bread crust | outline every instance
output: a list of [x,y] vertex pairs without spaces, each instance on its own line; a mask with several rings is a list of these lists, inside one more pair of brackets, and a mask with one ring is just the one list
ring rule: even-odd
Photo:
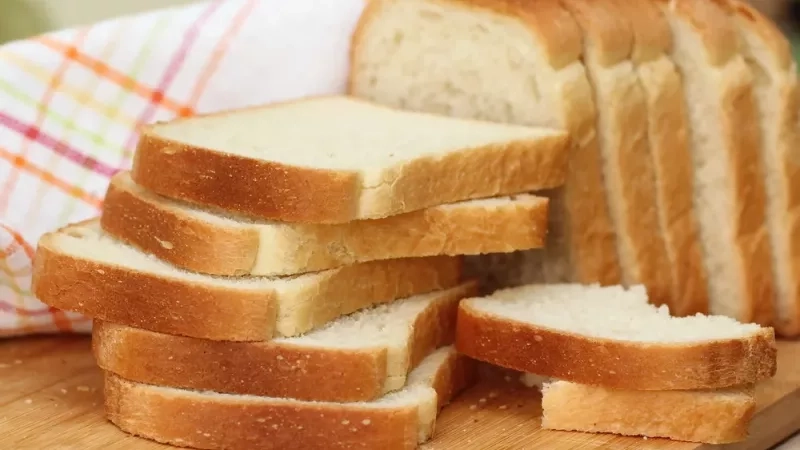
[[739,339],[721,340],[682,344],[662,344],[602,339],[551,329],[486,313],[473,307],[466,301],[459,306],[455,345],[460,352],[473,358],[503,367],[577,383],[622,389],[643,390],[713,389],[754,383],[771,377],[775,374],[777,349],[772,328],[764,328],[757,334]]
[[[113,178],[105,199],[102,220],[103,229],[115,237],[177,266],[198,272],[223,275],[287,275],[327,269],[360,262],[396,258],[505,252],[542,247],[546,238],[548,203],[547,198],[526,196],[505,204],[488,207],[452,204],[441,207],[434,207],[382,219],[365,220],[333,225],[305,224],[230,224],[220,221],[209,221],[187,213],[164,199],[136,186],[122,173]],[[259,228],[269,229],[269,236],[261,239]]]
[[777,302],[775,326],[778,333],[785,336],[794,337],[800,335],[800,278],[795,275],[800,272],[800,222],[797,218],[800,212],[800,160],[795,153],[800,141],[800,117],[800,90],[797,79],[796,68],[789,41],[781,31],[768,19],[752,7],[742,2],[732,1],[733,9],[737,17],[737,24],[757,36],[762,41],[764,50],[769,52],[774,68],[764,75],[768,78],[769,88],[775,90],[780,102],[777,113],[777,144],[774,149],[766,146],[761,151],[775,152],[779,169],[777,173],[770,173],[766,176],[779,178],[785,202],[778,206],[778,217],[772,217],[776,223],[777,233],[783,236],[772,245],[777,258],[777,264],[785,265],[783,287],[777,289]]
[[[131,381],[147,384],[205,391],[318,401],[351,402],[372,400],[404,384],[406,375],[436,349],[453,343],[458,300],[476,293],[476,285],[472,283],[445,293],[415,318],[406,346],[408,360],[401,362],[402,372],[393,373],[388,361],[388,347],[379,343],[365,342],[362,347],[341,348],[277,340],[262,342],[242,342],[216,341],[163,334],[95,320],[92,336],[93,353],[100,368]],[[223,367],[225,370],[208,370],[209,367]],[[392,384],[388,383],[388,377],[393,377]]]
[[[603,177],[596,133],[594,128],[596,111],[589,83],[583,72],[565,81],[562,87],[562,95],[555,99],[563,109],[561,118],[573,139],[566,184],[547,193],[551,200],[548,230],[550,237],[544,251],[520,255],[523,281],[531,282],[543,274],[546,279],[556,281],[574,280],[589,283],[598,282],[605,285],[620,283],[620,275],[615,236],[603,187]],[[581,65],[582,43],[581,31],[570,14],[555,0],[520,1],[516,0],[435,0],[439,2],[457,4],[467,8],[481,9],[519,19],[536,39],[545,58],[554,70],[563,69],[572,64]],[[363,44],[367,30],[384,7],[396,0],[371,0],[367,5],[359,21],[352,39],[351,50],[351,69],[348,81],[348,93],[358,95],[356,84],[357,69],[360,65],[359,50]],[[504,273],[497,273],[498,278],[510,278]],[[499,264],[503,267],[512,261],[504,261]],[[563,241],[565,245],[554,245]]]
[[652,158],[659,226],[665,242],[667,265],[663,270],[670,272],[672,284],[667,302],[673,315],[680,316],[708,312],[707,276],[702,257],[698,224],[694,211],[693,196],[694,185],[692,163],[688,138],[689,125],[682,90],[681,78],[674,64],[669,58],[672,46],[671,30],[661,10],[654,4],[648,1],[614,0],[619,13],[627,17],[634,37],[632,57],[647,106],[649,147]]
[[138,144],[131,174],[135,182],[157,194],[199,205],[263,219],[310,223],[344,223],[359,219],[375,219],[417,210],[432,206],[470,199],[514,194],[556,187],[564,184],[567,168],[569,139],[565,132],[528,140],[520,140],[471,148],[448,154],[420,157],[403,164],[383,169],[384,179],[382,184],[370,187],[364,186],[360,174],[354,171],[317,169],[249,158],[177,142],[157,135],[157,129],[151,126],[144,129]]
[[78,312],[97,319],[163,333],[215,340],[246,341],[268,340],[275,336],[295,335],[324,324],[340,316],[374,304],[455,286],[461,281],[461,262],[459,258],[441,257],[378,261],[349,266],[320,273],[315,283],[285,295],[305,300],[305,304],[291,315],[278,311],[281,293],[272,287],[245,287],[215,286],[211,277],[208,284],[166,276],[70,255],[60,251],[55,241],[57,233],[70,233],[67,229],[44,235],[40,241],[35,258],[32,291],[41,301],[56,308]]
[[562,4],[573,16],[584,32],[584,58],[590,81],[593,85],[598,112],[596,125],[600,139],[600,150],[606,155],[604,163],[605,189],[615,225],[623,282],[629,285],[642,283],[647,287],[651,300],[659,304],[668,303],[671,297],[672,282],[664,239],[659,227],[654,174],[648,142],[647,103],[630,59],[633,50],[634,36],[626,15],[611,2],[598,3],[590,0],[562,0]]
[[542,427],[547,429],[655,437],[712,444],[725,444],[744,440],[747,436],[749,424],[756,410],[756,403],[752,386],[736,391],[644,391],[620,390],[569,383],[551,383],[543,389],[542,405],[543,409]]
[[[664,6],[665,14],[672,14],[692,26],[694,33],[701,37],[710,67],[724,71],[724,75],[718,80],[723,97],[718,100],[721,113],[724,147],[730,166],[725,168],[730,175],[733,192],[729,193],[734,204],[732,221],[737,260],[728,263],[737,266],[741,284],[742,301],[734,317],[740,321],[771,325],[774,317],[773,303],[775,294],[771,266],[771,253],[766,225],[766,195],[763,177],[764,169],[759,153],[761,144],[761,138],[753,89],[753,75],[739,52],[739,35],[729,15],[734,13],[727,0],[715,0],[700,2],[689,0],[654,0]],[[712,294],[710,302],[724,302],[724,299],[715,299]]]
[[[421,423],[417,405],[413,404],[366,408],[351,404],[306,402],[267,398],[224,396],[186,391],[164,390],[155,386],[135,383],[105,372],[105,397],[106,413],[110,421],[126,432],[160,442],[178,446],[205,449],[248,449],[257,448],[281,450],[328,448],[405,450],[417,448],[418,441],[427,440],[434,427],[434,423]],[[437,373],[432,386],[436,390],[438,407],[443,407],[459,392],[474,382],[474,366],[472,361],[453,352],[448,360]]]

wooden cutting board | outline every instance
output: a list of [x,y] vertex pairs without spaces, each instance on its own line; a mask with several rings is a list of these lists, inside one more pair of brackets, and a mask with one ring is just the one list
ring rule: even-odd
[[[104,419],[102,405],[102,379],[90,353],[90,339],[83,337],[43,337],[0,341],[0,448],[19,450],[120,450],[133,449],[140,450],[173,448],[130,436],[120,431]],[[428,450],[452,449],[457,450],[605,449],[684,450],[707,448],[701,445],[663,440],[549,431],[540,430],[540,405],[537,390],[520,387],[513,381],[502,380],[486,381],[466,392],[444,410],[439,420],[435,439],[424,447]],[[778,376],[758,387],[759,412],[753,422],[750,439],[743,443],[725,448],[748,449],[767,449],[800,429],[800,342],[779,342]]]

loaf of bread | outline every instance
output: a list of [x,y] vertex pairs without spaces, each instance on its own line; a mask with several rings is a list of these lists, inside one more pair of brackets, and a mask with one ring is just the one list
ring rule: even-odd
[[547,243],[544,251],[526,252],[523,258],[498,256],[480,259],[480,265],[493,264],[493,275],[502,284],[536,281],[574,281],[614,284],[621,280],[616,240],[604,187],[599,134],[596,130],[598,106],[582,60],[582,33],[579,25],[570,14],[555,1],[522,2],[514,1],[373,0],[369,2],[353,38],[349,91],[352,95],[395,107],[459,117],[538,126],[558,127],[568,131],[574,143],[565,187],[547,193],[551,200]]

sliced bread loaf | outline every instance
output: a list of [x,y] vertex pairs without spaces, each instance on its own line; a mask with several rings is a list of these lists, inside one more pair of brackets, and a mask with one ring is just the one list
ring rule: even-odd
[[[659,227],[665,240],[668,266],[661,269],[670,274],[672,285],[668,303],[672,313],[679,316],[708,311],[707,276],[703,264],[697,220],[693,203],[693,187],[692,162],[687,134],[689,126],[682,91],[682,81],[673,62],[668,56],[672,47],[672,37],[668,22],[656,4],[650,1],[615,0],[615,14],[627,19],[632,31],[633,41],[631,60],[646,102],[649,150],[652,159]],[[633,227],[641,225],[634,222]]]
[[184,271],[104,235],[96,219],[70,226],[42,237],[36,253],[32,285],[33,294],[46,304],[60,309],[82,313],[96,319],[164,333],[218,340],[249,341],[270,339],[274,336],[294,336],[323,325],[341,316],[372,305],[457,285],[460,280],[460,260],[454,257],[438,257],[376,261],[292,277],[278,278],[253,277],[235,278],[216,277]]
[[[371,400],[405,385],[407,373],[415,367],[433,350],[453,343],[457,306],[460,299],[475,294],[476,283],[469,283],[452,289],[416,296],[356,312],[298,337],[280,338],[264,342],[240,342],[216,341],[163,334],[95,320],[92,345],[97,362],[102,369],[133,381],[158,385],[235,394],[246,394],[323,401],[360,401]],[[209,367],[224,367],[224,370],[209,370]]]
[[122,172],[113,178],[105,199],[101,223],[104,231],[115,237],[177,266],[199,272],[223,275],[286,275],[327,269],[364,261],[423,256],[475,254],[512,251],[542,247],[546,236],[548,202],[546,198],[523,194],[513,197],[473,200],[438,206],[382,219],[363,220],[342,224],[294,224],[278,222],[254,222],[244,218],[216,214],[156,195],[133,183],[128,173]]
[[645,93],[641,87],[631,58],[634,47],[634,34],[627,16],[611,1],[600,2],[592,0],[562,0],[562,4],[573,16],[583,31],[584,60],[598,110],[596,122],[600,152],[603,161],[605,189],[617,237],[616,241],[622,270],[622,280],[625,285],[644,284],[647,288],[651,299],[659,304],[668,302],[671,297],[671,279],[664,238],[659,226],[653,169],[648,140],[648,111]]
[[797,69],[790,43],[774,23],[743,2],[734,2],[734,19],[740,33],[742,44],[742,53],[755,76],[754,89],[761,132],[761,157],[765,171],[767,222],[770,233],[776,296],[776,316],[775,325],[778,333],[790,336],[800,335],[800,249],[800,158],[798,151],[800,144],[800,92],[798,88]]
[[329,448],[404,450],[415,448],[432,437],[438,412],[453,396],[472,383],[474,376],[472,361],[457,354],[452,347],[445,347],[428,356],[409,376],[408,383],[403,389],[371,402],[349,403],[312,402],[266,397],[235,395],[185,390],[131,382],[107,372],[105,376],[106,411],[109,419],[124,431],[160,442],[203,449],[246,448],[301,450]]
[[441,204],[477,198],[506,195],[561,186],[566,178],[569,139],[564,131],[482,122],[398,110],[352,98],[335,96],[313,98],[194,117],[149,126],[143,130],[133,164],[132,177],[141,186],[168,197],[260,218],[294,222],[343,223],[358,219],[385,217]]
[[722,444],[744,440],[748,434],[748,427],[757,407],[752,386],[717,390],[632,391],[584,385],[561,381],[544,383],[542,391],[542,428],[556,430],[613,433],[624,435],[656,437],[713,444]]
[[773,376],[776,369],[776,349],[773,330],[754,324],[741,324],[728,317],[699,315],[684,317],[671,317],[666,306],[657,307],[649,303],[644,287],[638,286],[627,289],[617,286],[604,287],[572,284],[532,285],[498,291],[488,297],[467,299],[460,303],[456,339],[458,350],[471,357],[507,368],[573,382],[614,388],[642,390],[707,389],[753,383]]
[[657,0],[669,23],[673,38],[671,56],[682,76],[684,97],[689,119],[689,137],[694,167],[694,210],[698,217],[705,265],[709,281],[710,313],[734,317],[742,321],[770,324],[772,319],[773,285],[768,233],[766,228],[765,205],[766,201],[759,150],[761,145],[758,112],[753,96],[753,73],[740,53],[739,38],[735,24],[730,18],[726,0]]
[[544,251],[525,252],[524,257],[496,256],[479,260],[496,266],[493,274],[500,284],[539,280],[619,283],[620,277],[614,232],[604,191],[601,159],[595,130],[596,110],[591,89],[582,61],[582,36],[578,23],[554,0],[524,2],[509,0],[373,0],[368,3],[353,38],[349,92],[353,95],[391,106],[452,116],[526,125],[556,127],[569,131],[573,141],[568,178],[565,187],[548,193],[551,199],[547,243]]

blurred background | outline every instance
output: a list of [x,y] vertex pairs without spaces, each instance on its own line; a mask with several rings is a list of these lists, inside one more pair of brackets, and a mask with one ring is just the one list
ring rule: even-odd
[[[87,24],[119,16],[160,8],[189,4],[197,0],[0,0],[0,43],[23,38],[50,31]],[[795,57],[800,59],[800,0],[749,0],[750,3],[774,19],[794,43]]]

